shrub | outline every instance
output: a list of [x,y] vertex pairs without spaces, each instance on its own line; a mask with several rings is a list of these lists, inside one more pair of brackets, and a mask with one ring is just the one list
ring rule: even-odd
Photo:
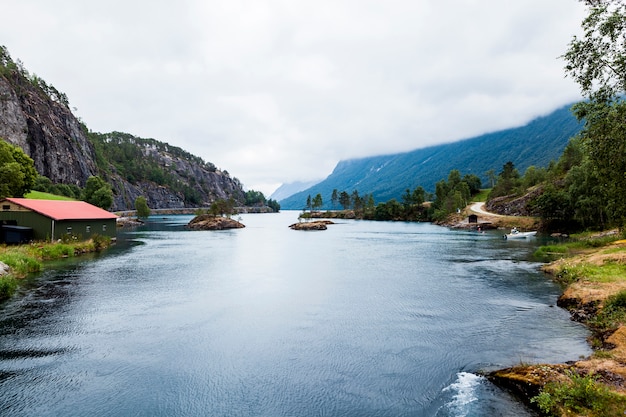
[[15,291],[17,287],[17,280],[13,276],[9,275],[0,276],[0,300],[10,297]]
[[567,374],[567,381],[559,382],[551,382],[546,385],[540,394],[530,399],[545,413],[551,415],[565,415],[564,410],[570,410],[582,415],[591,416],[605,416],[622,415],[626,406],[626,397],[613,392],[605,385],[598,381],[598,376],[591,374],[582,376],[570,370]]

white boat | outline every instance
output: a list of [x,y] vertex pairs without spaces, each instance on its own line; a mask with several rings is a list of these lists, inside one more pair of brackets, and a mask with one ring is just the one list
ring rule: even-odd
[[534,236],[536,235],[537,231],[521,232],[516,229],[518,228],[513,228],[509,234],[505,234],[504,237],[506,239],[523,239]]

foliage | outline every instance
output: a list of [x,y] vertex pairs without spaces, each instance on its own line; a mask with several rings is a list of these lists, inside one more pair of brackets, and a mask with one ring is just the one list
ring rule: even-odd
[[16,289],[18,284],[16,279],[12,275],[8,274],[6,275],[0,276],[0,300],[8,298],[13,295]]
[[267,206],[271,208],[274,212],[279,212],[281,208],[281,206],[277,201],[272,199],[268,199],[267,202]]
[[233,198],[226,199],[220,199],[213,202],[210,207],[208,213],[214,216],[220,215],[221,216],[227,215],[228,216],[235,214],[235,202]]
[[596,192],[602,196],[607,215],[606,222],[622,227],[626,225],[626,105],[624,98],[626,88],[626,3],[613,0],[586,0],[589,15],[581,22],[584,33],[582,38],[574,37],[563,57],[566,62],[565,73],[576,81],[587,100],[576,105],[573,110],[577,118],[586,122],[580,135],[584,144],[590,170],[601,181]]
[[311,203],[311,209],[314,210],[319,210],[323,205],[323,200],[321,194],[318,193],[312,200]]
[[38,175],[35,169],[33,160],[23,152],[21,148],[12,145],[0,138],[0,198],[9,197],[23,197],[33,186]]
[[544,413],[557,416],[564,415],[565,410],[578,414],[593,417],[623,415],[626,404],[626,397],[611,391],[607,386],[598,381],[598,377],[593,374],[581,375],[569,370],[567,375],[567,381],[547,383],[539,395],[531,399]]
[[472,196],[480,191],[480,181],[476,181],[475,176],[467,175],[462,178],[461,173],[457,170],[451,170],[448,176],[448,180],[441,180],[436,184],[435,193],[435,199],[432,205],[433,213],[432,215],[434,220],[442,220],[450,214],[458,211],[466,207]]
[[59,91],[53,86],[48,84],[41,78],[34,74],[31,75],[24,67],[22,63],[18,60],[14,63],[6,47],[0,45],[0,76],[4,76],[16,80],[16,91],[23,94],[22,82],[29,83],[43,96],[68,108],[69,108],[69,102],[66,94]]
[[83,197],[84,201],[104,209],[110,208],[113,202],[113,193],[109,184],[104,181],[103,179],[98,176],[90,176],[87,181],[83,193]]
[[[593,319],[590,324],[597,328],[614,330],[626,322],[626,291],[622,291],[609,297],[604,303],[603,307]],[[622,269],[622,275],[626,269]]]
[[515,193],[522,182],[518,171],[512,161],[508,161],[503,166],[502,170],[499,174],[495,185],[492,189],[490,196],[490,198],[509,195]]
[[251,190],[245,192],[245,206],[251,207],[256,206],[264,206],[266,203],[266,199],[263,193],[259,191]]
[[19,277],[21,277],[33,272],[39,272],[42,268],[42,263],[28,254],[21,251],[5,248],[0,254],[0,260],[9,266],[14,274]]
[[147,218],[150,216],[151,212],[150,208],[148,206],[146,198],[142,196],[138,196],[135,200],[134,205],[135,205],[135,209],[139,218]]
[[34,185],[32,188],[33,190],[51,194],[59,196],[64,196],[70,199],[80,199],[82,195],[82,189],[74,184],[53,184],[51,180],[44,176],[39,175],[36,180]]

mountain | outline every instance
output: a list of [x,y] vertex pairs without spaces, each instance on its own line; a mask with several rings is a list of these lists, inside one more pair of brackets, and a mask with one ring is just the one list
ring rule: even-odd
[[234,198],[237,203],[243,204],[245,196],[242,186],[236,178],[231,178],[227,172],[216,169],[214,165],[177,147],[152,139],[139,138],[129,134],[115,132],[103,134],[91,132],[71,113],[66,95],[35,75],[30,75],[20,62],[14,62],[4,47],[0,46],[0,139],[19,147],[32,159],[39,174],[48,178],[55,184],[66,184],[83,187],[89,177],[98,175],[111,184],[114,194],[113,210],[132,210],[136,196],[144,196],[150,208],[174,208],[206,206],[218,199]]
[[271,194],[270,198],[277,201],[285,199],[289,197],[294,194],[307,189],[319,183],[322,180],[315,180],[313,181],[308,181],[306,182],[298,181],[286,184],[283,184]]
[[456,169],[463,174],[476,174],[486,184],[488,180],[486,172],[493,169],[498,174],[506,162],[512,161],[521,174],[530,166],[545,167],[553,160],[557,160],[570,139],[579,132],[582,126],[571,113],[569,105],[559,108],[550,114],[536,119],[523,126],[486,134],[452,143],[423,148],[408,152],[340,161],[330,175],[323,181],[305,190],[279,201],[282,209],[302,209],[306,203],[307,196],[321,194],[327,208],[330,204],[331,194],[334,189],[351,193],[355,190],[362,196],[372,193],[376,202],[385,202],[393,198],[399,201],[407,188],[412,190],[419,186],[433,193],[437,180],[446,179],[451,170]]

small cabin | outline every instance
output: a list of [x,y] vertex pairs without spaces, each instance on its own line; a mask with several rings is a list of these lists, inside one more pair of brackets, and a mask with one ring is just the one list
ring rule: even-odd
[[96,234],[113,238],[116,236],[116,225],[117,215],[83,201],[42,200],[19,198],[5,198],[0,201],[0,224],[2,224],[2,242],[10,243],[21,243],[25,241],[42,240],[52,241],[60,239],[66,236],[73,236],[81,240],[89,238]]

